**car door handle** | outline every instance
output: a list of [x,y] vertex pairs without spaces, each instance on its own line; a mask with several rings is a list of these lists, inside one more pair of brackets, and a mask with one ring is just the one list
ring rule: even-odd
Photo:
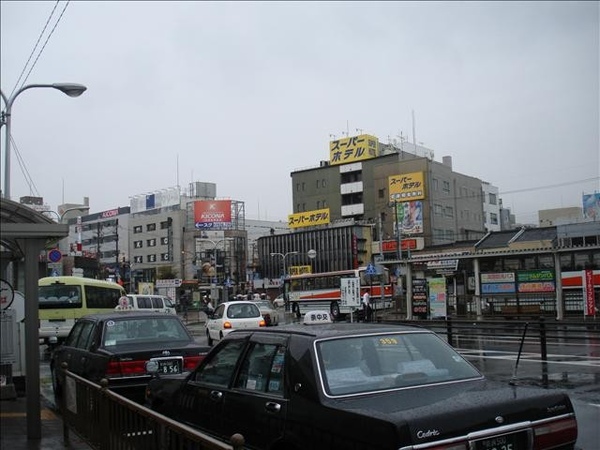
[[210,399],[214,401],[221,401],[223,396],[223,393],[219,391],[211,391],[209,397],[210,395]]
[[281,406],[279,403],[273,402],[267,402],[265,405],[265,410],[269,412],[277,413],[280,412],[281,408]]

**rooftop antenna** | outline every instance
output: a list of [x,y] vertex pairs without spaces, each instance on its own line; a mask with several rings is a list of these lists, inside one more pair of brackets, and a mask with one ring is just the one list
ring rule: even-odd
[[415,117],[414,108],[412,111],[412,124],[413,142],[414,147],[415,145],[415,151],[416,149],[416,140],[415,121]]

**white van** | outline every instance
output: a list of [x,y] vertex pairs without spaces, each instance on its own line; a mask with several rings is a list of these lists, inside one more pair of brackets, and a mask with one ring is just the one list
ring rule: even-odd
[[134,310],[138,310],[159,312],[163,312],[169,314],[176,314],[175,306],[169,297],[158,295],[134,294],[127,294],[127,298],[129,302],[129,307]]

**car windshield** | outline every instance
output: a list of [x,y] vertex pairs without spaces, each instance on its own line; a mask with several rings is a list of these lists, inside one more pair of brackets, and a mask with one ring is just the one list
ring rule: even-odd
[[251,318],[258,317],[261,315],[259,310],[255,304],[249,303],[244,303],[242,304],[232,304],[228,306],[227,313],[227,317],[231,319],[242,318]]
[[158,318],[134,318],[123,320],[110,320],[106,322],[102,341],[102,345],[106,347],[147,342],[151,340],[159,340],[161,343],[174,341],[189,340],[190,338],[184,327],[177,318],[167,316]]
[[432,333],[394,333],[340,338],[317,341],[316,346],[323,388],[328,395],[347,395],[384,390],[413,387],[421,385],[444,382],[449,382],[482,377],[481,373],[441,339]]

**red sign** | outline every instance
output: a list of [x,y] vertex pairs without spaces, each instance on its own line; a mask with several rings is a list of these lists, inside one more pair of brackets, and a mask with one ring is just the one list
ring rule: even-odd
[[590,268],[583,271],[583,289],[585,305],[585,315],[595,315],[595,302],[594,295],[593,272]]
[[[404,251],[409,250],[415,250],[417,247],[417,243],[416,239],[407,239],[403,238],[401,241],[401,249]],[[382,241],[382,252],[395,252],[398,246],[396,240],[391,240],[389,241]]]
[[196,228],[222,228],[231,224],[231,200],[215,200],[213,201],[194,201],[194,220]]

